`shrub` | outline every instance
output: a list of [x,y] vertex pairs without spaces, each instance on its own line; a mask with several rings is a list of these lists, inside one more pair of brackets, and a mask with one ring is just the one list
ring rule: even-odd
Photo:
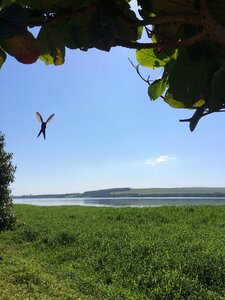
[[15,168],[12,163],[12,153],[8,153],[4,150],[5,144],[5,139],[4,135],[0,132],[0,231],[10,229],[15,225],[15,217],[11,210],[12,206],[12,202],[11,191],[9,187],[10,183],[14,182],[14,178]]

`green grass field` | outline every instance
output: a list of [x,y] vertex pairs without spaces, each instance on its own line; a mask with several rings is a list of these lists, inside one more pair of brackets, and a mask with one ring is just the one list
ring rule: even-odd
[[120,300],[165,299],[171,300],[178,299],[225,299],[225,206],[200,206],[178,207],[144,208],[103,208],[70,206],[58,207],[40,207],[20,205],[15,205],[14,210],[19,222],[15,231],[0,233],[0,299],[93,299],[116,299]]

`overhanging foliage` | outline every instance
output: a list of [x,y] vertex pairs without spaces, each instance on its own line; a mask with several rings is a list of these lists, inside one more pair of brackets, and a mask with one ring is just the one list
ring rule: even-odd
[[[109,52],[112,47],[121,46],[137,50],[137,61],[141,66],[153,68],[165,68],[162,77],[152,82],[148,81],[149,85],[148,90],[149,97],[153,100],[162,97],[166,103],[175,108],[187,108],[196,110],[192,118],[183,121],[190,121],[190,129],[193,131],[201,117],[207,114],[225,110],[225,87],[224,82],[225,74],[225,0],[138,0],[140,19],[131,9],[129,0],[50,0],[46,1],[36,0],[1,0],[0,5],[0,67],[4,63],[8,54],[14,56],[19,62],[27,64],[33,63],[40,59],[47,64],[61,65],[65,62],[65,48],[76,49],[87,51],[90,47]],[[37,38],[31,33],[31,27],[39,27],[39,32]],[[141,39],[143,32],[148,34],[148,41],[143,43]]]

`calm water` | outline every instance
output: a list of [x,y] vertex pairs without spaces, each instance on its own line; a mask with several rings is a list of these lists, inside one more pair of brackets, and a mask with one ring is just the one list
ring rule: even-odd
[[25,198],[13,199],[13,204],[26,204],[42,206],[57,206],[68,205],[91,206],[100,206],[123,207],[129,206],[132,207],[147,207],[183,205],[225,205],[225,198],[209,197],[175,197],[162,197],[158,198],[142,197],[134,197],[126,198],[121,197],[119,198],[37,198],[33,199],[29,198]]

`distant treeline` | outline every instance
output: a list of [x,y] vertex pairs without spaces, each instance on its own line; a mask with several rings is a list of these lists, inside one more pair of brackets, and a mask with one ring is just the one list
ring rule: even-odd
[[33,194],[27,195],[17,196],[13,196],[13,198],[30,198],[28,199],[33,198],[70,198],[79,197],[80,194],[78,193],[74,193],[76,194],[48,194],[32,195]]
[[115,188],[100,190],[93,191],[89,191],[82,193],[76,193],[58,194],[48,194],[34,195],[30,194],[30,195],[17,196],[13,196],[13,198],[57,198],[70,198],[89,197],[117,197],[117,194],[112,194],[115,193],[121,193],[126,192],[131,190],[130,188],[126,187],[124,188]]
[[[214,193],[166,193],[158,194],[151,193],[147,194],[133,193],[124,193],[120,195],[118,194],[111,194],[109,197],[147,197],[225,197],[225,193],[222,193],[216,192]],[[88,197],[92,197],[94,196],[90,196]]]
[[80,193],[80,197],[119,197],[116,195],[120,195],[121,192],[123,196],[125,194],[123,193],[131,190],[131,189],[127,187],[124,188],[115,188],[100,190],[92,191],[88,191],[81,194]]
[[225,189],[221,188],[216,189],[210,188],[203,188],[201,191],[201,188],[197,188],[198,189],[196,192],[196,188],[192,188],[184,189],[179,188],[175,189],[163,189],[152,190],[152,192],[150,188],[148,192],[147,189],[140,190],[142,189],[132,189],[128,187],[123,188],[115,188],[100,190],[92,191],[88,191],[83,193],[51,194],[34,195],[14,196],[14,198],[84,198],[88,197],[103,198],[111,197],[115,198],[122,197],[128,197],[126,198],[133,197],[225,197]]

